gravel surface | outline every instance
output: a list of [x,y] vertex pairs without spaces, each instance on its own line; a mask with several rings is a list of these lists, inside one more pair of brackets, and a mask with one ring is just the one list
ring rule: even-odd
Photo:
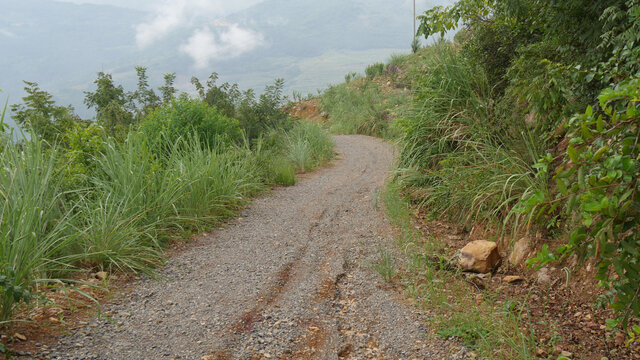
[[443,341],[426,336],[426,317],[388,287],[371,265],[378,257],[378,243],[388,243],[393,236],[388,222],[377,205],[377,197],[391,168],[394,155],[392,146],[380,140],[362,136],[336,136],[335,141],[339,155],[333,166],[308,175],[295,186],[276,190],[267,196],[258,199],[237,218],[199,241],[191,248],[173,258],[160,272],[160,280],[141,280],[132,293],[106,309],[109,319],[98,319],[60,339],[59,343],[34,357],[41,359],[336,359],[433,359],[462,358],[465,350]]

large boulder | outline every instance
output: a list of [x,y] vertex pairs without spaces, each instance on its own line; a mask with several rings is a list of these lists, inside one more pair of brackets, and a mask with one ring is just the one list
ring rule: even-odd
[[483,240],[478,240],[469,243],[461,250],[459,264],[464,271],[469,271],[481,273],[487,273],[492,271],[495,267],[500,259],[500,257],[496,243],[494,242]]

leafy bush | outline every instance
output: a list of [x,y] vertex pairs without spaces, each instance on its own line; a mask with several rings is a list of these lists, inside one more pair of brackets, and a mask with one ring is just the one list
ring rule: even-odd
[[197,136],[205,146],[215,147],[219,144],[227,144],[238,141],[242,135],[238,121],[227,117],[218,109],[198,100],[181,97],[159,108],[153,112],[141,123],[140,128],[147,138],[154,151],[167,152],[181,137]]
[[[610,300],[613,308],[621,314],[619,321],[626,327],[630,316],[640,316],[640,192],[640,134],[640,78],[633,78],[603,91],[599,98],[600,111],[595,111],[590,107],[582,114],[575,116],[569,123],[569,142],[566,154],[561,164],[555,170],[557,193],[552,195],[548,192],[538,191],[523,199],[519,211],[527,214],[530,220],[543,220],[556,215],[556,210],[563,209],[566,213],[567,226],[572,229],[569,242],[557,251],[564,257],[577,253],[582,259],[592,257],[597,260],[599,270],[596,277],[606,289],[610,290]],[[549,156],[539,161],[540,172],[546,175],[552,165],[553,158]]]

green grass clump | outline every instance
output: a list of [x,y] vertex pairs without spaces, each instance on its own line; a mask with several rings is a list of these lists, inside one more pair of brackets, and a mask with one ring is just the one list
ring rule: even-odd
[[[38,293],[38,284],[65,278],[73,271],[83,268],[113,272],[137,272],[151,274],[164,260],[163,250],[168,241],[181,234],[210,228],[223,218],[233,216],[240,207],[269,184],[291,185],[295,184],[295,171],[309,171],[333,156],[333,144],[328,134],[316,124],[298,123],[289,131],[273,130],[273,142],[262,147],[218,144],[212,145],[202,140],[197,132],[187,133],[172,144],[162,142],[160,154],[148,141],[148,134],[132,130],[122,143],[108,137],[98,153],[92,156],[92,172],[87,174],[84,188],[63,188],[78,183],[65,180],[69,173],[59,167],[68,159],[59,154],[55,146],[50,148],[36,138],[20,142],[10,141],[0,154],[0,283],[5,291],[0,293],[0,323],[10,320],[15,307]],[[269,158],[265,164],[260,160]]]
[[376,63],[366,67],[365,72],[366,76],[368,79],[372,79],[379,76],[383,74],[385,66],[385,64],[383,63]]
[[523,194],[534,189],[546,188],[545,179],[536,178],[533,165],[544,149],[545,143],[538,140],[536,134],[526,127],[523,120],[518,121],[500,113],[493,100],[488,82],[482,71],[467,60],[450,43],[442,42],[427,49],[429,56],[422,58],[422,64],[414,74],[414,108],[398,122],[402,132],[399,174],[405,185],[413,187],[418,200],[434,214],[446,214],[455,220],[472,222],[481,218],[500,224]]

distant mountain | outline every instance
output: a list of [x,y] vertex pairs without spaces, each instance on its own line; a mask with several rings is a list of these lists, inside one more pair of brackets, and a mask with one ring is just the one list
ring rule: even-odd
[[[38,81],[42,88],[54,94],[61,104],[73,104],[81,115],[87,117],[92,116],[82,105],[83,91],[90,89],[98,71],[111,72],[116,80],[129,88],[135,86],[134,65],[148,66],[153,86],[159,86],[163,73],[174,72],[178,74],[177,84],[185,90],[190,89],[189,80],[192,75],[203,77],[216,70],[224,81],[240,82],[241,87],[260,89],[277,77],[284,77],[290,89],[306,93],[342,80],[346,71],[363,71],[365,64],[385,60],[392,52],[408,51],[411,39],[411,0],[322,0],[267,0],[221,19],[201,19],[199,23],[180,28],[150,46],[140,49],[135,42],[136,26],[151,17],[147,12],[107,5],[82,5],[45,0],[22,0],[18,1],[4,1],[0,15],[0,48],[3,54],[0,58],[0,100],[10,94],[10,103],[17,103],[23,97],[21,80]],[[230,59],[212,61],[205,70],[194,67],[192,59],[179,50],[195,30],[215,21],[238,24],[262,35],[263,44],[251,51]]]

